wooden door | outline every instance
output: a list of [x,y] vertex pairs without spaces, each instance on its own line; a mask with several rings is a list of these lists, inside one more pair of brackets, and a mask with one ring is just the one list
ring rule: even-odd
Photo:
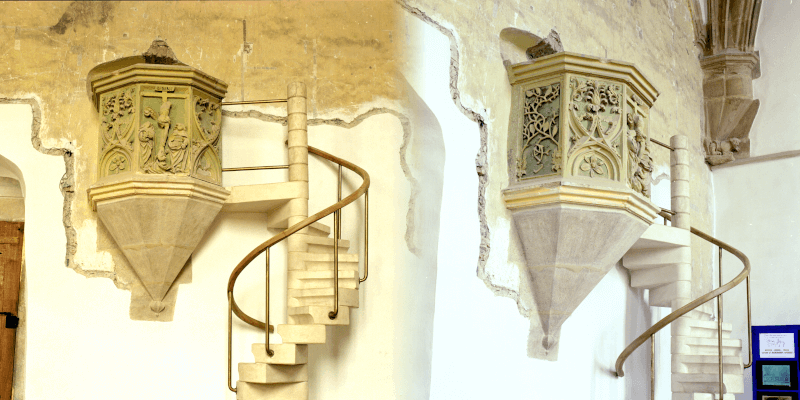
[[11,399],[14,364],[16,329],[6,327],[9,319],[13,319],[17,314],[20,283],[20,275],[22,260],[24,222],[0,222],[0,312],[5,313],[0,316],[0,400],[6,400]]

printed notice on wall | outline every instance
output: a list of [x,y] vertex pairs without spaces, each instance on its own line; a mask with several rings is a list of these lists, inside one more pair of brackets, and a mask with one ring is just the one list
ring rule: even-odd
[[760,333],[759,336],[760,358],[795,358],[794,333]]

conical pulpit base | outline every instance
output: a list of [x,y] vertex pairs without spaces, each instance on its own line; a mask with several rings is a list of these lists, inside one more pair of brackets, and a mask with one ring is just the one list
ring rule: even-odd
[[224,188],[188,177],[157,175],[139,175],[117,180],[105,179],[90,189],[90,198],[100,218],[129,262],[157,308],[177,276],[217,215],[229,193]]
[[[515,227],[523,248],[526,260],[524,278],[527,278],[538,312],[540,333],[537,337],[541,349],[531,349],[535,341],[529,343],[529,353],[549,355],[546,359],[554,358],[553,352],[557,352],[561,326],[614,265],[640,237],[650,224],[657,208],[633,193],[619,193],[611,197],[608,192],[584,187],[559,186],[538,191],[529,191],[528,205],[511,208]],[[639,214],[631,211],[633,203],[651,212]],[[506,201],[512,198],[507,191]],[[545,199],[537,205],[537,199]]]

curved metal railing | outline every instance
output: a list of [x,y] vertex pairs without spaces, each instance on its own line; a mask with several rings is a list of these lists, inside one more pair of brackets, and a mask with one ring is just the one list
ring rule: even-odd
[[[731,253],[742,261],[744,268],[736,277],[726,284],[692,301],[670,314],[653,325],[636,339],[621,353],[616,362],[615,368],[618,377],[624,376],[623,365],[627,358],[640,346],[650,338],[651,342],[655,334],[675,320],[711,300],[719,297],[739,284],[743,281],[747,281],[748,340],[752,343],[751,330],[750,294],[749,275],[751,268],[749,259],[742,252],[722,241],[706,233],[692,227],[691,233],[719,247],[721,252],[722,248]],[[720,394],[724,394],[723,381],[722,342],[721,326],[722,320],[720,313],[721,306],[718,298],[718,338],[719,356]],[[659,215],[666,219],[671,220],[671,212],[663,208]],[[748,369],[752,364],[752,349],[749,344],[749,362],[743,366]],[[722,268],[720,263],[719,269],[721,278]]]
[[[227,288],[228,306],[228,389],[236,393],[236,388],[232,386],[231,378],[232,374],[231,352],[232,348],[232,315],[236,314],[241,320],[255,327],[265,331],[265,348],[268,356],[272,357],[274,352],[269,345],[269,332],[273,331],[274,327],[268,324],[269,318],[269,252],[270,248],[292,235],[329,215],[334,214],[334,310],[329,313],[329,318],[333,320],[338,316],[339,307],[338,266],[338,247],[341,230],[341,209],[358,199],[361,195],[365,195],[365,251],[364,266],[365,274],[363,278],[359,278],[359,283],[364,282],[368,276],[368,190],[370,183],[369,174],[363,169],[354,164],[308,145],[308,152],[335,163],[339,165],[339,201],[317,213],[295,224],[264,242],[249,253],[239,262],[230,275]],[[233,296],[233,291],[237,279],[244,269],[258,256],[262,253],[266,253],[266,311],[265,322],[260,321],[246,314],[238,305]],[[360,176],[363,180],[361,186],[345,198],[341,200],[341,179],[342,167],[347,168]]]

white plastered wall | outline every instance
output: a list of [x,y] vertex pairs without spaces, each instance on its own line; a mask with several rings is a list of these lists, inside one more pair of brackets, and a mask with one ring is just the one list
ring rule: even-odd
[[[790,34],[800,17],[800,3],[794,4],[792,0],[763,3],[755,48],[761,55],[761,78],[754,81],[754,97],[760,100],[761,105],[750,133],[753,150],[750,157],[759,157],[761,161],[741,165],[716,167],[713,172],[716,212],[716,236],[744,253],[751,262],[752,325],[789,325],[800,324],[800,294],[797,289],[800,284],[800,248],[796,245],[800,234],[800,210],[796,204],[800,194],[800,157],[791,153],[789,158],[772,158],[780,153],[800,151],[800,131],[794,118],[800,105],[800,82],[797,78],[800,68],[797,63],[800,50],[800,39]],[[733,324],[732,337],[741,339],[746,353],[748,345],[745,289],[743,284],[723,296],[724,320]],[[723,259],[723,281],[727,282],[742,270],[742,262],[727,253]],[[737,396],[737,400],[752,400],[752,370],[745,371],[745,393]]]

